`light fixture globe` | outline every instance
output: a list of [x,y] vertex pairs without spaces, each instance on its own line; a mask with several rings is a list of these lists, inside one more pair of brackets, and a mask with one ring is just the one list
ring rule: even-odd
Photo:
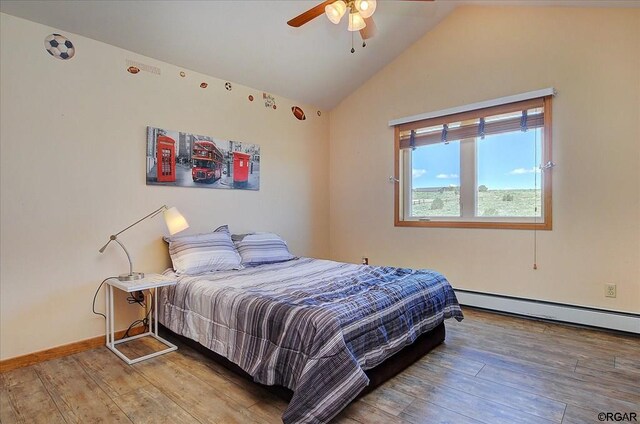
[[373,15],[376,9],[377,4],[376,0],[355,0],[355,6],[358,11],[362,17],[366,19]]
[[359,31],[367,26],[362,16],[356,11],[352,11],[349,15],[349,20],[348,31]]
[[338,0],[333,3],[326,6],[325,9],[325,13],[330,21],[335,24],[338,24],[345,13],[347,8],[346,3],[342,0]]

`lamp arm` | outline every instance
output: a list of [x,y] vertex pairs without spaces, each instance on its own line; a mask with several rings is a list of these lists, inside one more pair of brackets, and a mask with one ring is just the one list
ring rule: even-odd
[[159,214],[160,212],[170,210],[166,205],[162,205],[161,207],[157,209],[118,232],[116,234],[110,235],[108,242],[99,249],[99,253],[103,253],[111,241],[114,241],[121,246],[125,253],[127,257],[129,264],[129,274],[124,274],[117,277],[121,281],[133,281],[138,280],[144,278],[144,273],[138,272],[133,273],[133,267],[131,257],[128,251],[124,245],[121,241],[117,239],[117,236],[138,224],[139,223],[147,219],[155,216]]
[[113,239],[110,238],[108,242],[99,249],[99,253],[103,253],[104,251]]
[[164,210],[168,209],[166,205],[162,205],[161,207],[155,210],[149,214],[130,225],[113,235],[112,238],[111,240],[115,240],[114,236],[115,237],[129,229],[148,218],[152,217],[158,214]]
[[129,266],[130,270],[129,275],[133,275],[133,270],[131,257],[129,253],[125,247],[122,242],[121,242],[116,238],[112,239],[121,246],[125,253],[129,262]]

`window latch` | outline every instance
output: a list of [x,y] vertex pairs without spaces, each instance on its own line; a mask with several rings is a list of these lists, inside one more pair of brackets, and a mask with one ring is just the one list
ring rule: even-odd
[[389,182],[392,183],[398,183],[400,180],[399,179],[394,177],[395,176],[389,176]]
[[549,161],[544,165],[541,165],[540,168],[542,170],[550,169],[556,166],[555,162]]

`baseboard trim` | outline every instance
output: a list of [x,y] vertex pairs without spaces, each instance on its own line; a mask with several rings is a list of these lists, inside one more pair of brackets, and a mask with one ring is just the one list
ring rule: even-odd
[[543,301],[494,294],[458,289],[453,289],[461,305],[525,316],[538,318],[558,322],[575,324],[636,334],[640,334],[640,314],[615,311]]
[[[59,358],[99,347],[105,345],[106,341],[106,335],[96,337],[79,341],[64,345],[51,348],[45,350],[3,360],[0,361],[0,373],[32,365],[49,360]],[[143,333],[144,327],[135,327],[128,333],[132,335]],[[119,339],[125,334],[126,330],[122,330],[115,333],[115,338]]]

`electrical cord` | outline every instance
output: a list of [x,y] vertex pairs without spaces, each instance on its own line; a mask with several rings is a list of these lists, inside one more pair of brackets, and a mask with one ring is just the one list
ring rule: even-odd
[[[153,294],[150,294],[151,298],[151,306],[143,319],[136,320],[132,322],[125,332],[121,339],[123,339],[129,336],[129,332],[137,325],[142,323],[145,328],[149,326],[149,316],[153,309]],[[93,298],[92,305],[92,312],[97,315],[101,315],[106,320],[107,318],[105,314],[100,312],[96,311],[95,306],[96,299],[99,292],[102,287],[106,281],[112,278],[118,278],[116,277],[106,277],[100,284],[96,290]],[[130,305],[136,303],[142,307],[146,306],[145,300],[140,300],[133,296],[128,296],[127,300]]]
[[[143,324],[143,327],[146,328],[149,326],[149,317],[153,309],[153,293],[150,294],[151,300],[151,306],[143,319],[133,321],[127,329],[121,339],[125,339],[125,338],[129,337],[129,333],[135,326],[139,324]],[[130,304],[137,303],[144,308],[144,302],[136,300],[136,299],[130,296],[127,300],[128,300]],[[133,301],[129,301],[129,299],[133,299]]]
[[[145,299],[144,295],[142,291],[137,291],[132,295],[128,296],[126,300],[129,304],[133,304],[136,303],[142,307],[146,307]],[[139,297],[134,294],[139,293],[141,297]]]
[[102,313],[95,310],[95,304],[97,296],[101,288],[107,280],[111,279],[112,278],[118,278],[116,277],[107,277],[101,282],[96,291],[93,298],[92,307],[92,311],[94,314],[103,316],[106,321],[106,315]]

